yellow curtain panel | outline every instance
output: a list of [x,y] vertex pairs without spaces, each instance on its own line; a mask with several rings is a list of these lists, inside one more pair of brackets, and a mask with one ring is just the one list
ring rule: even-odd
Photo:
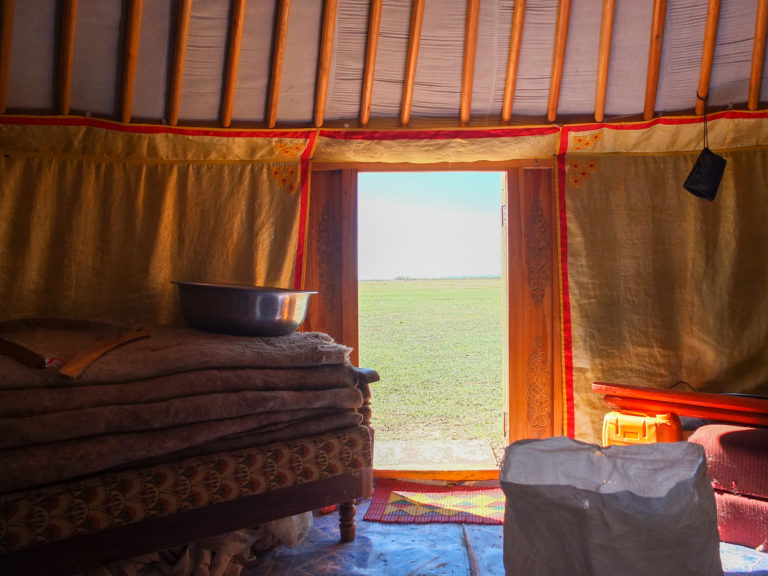
[[[561,157],[560,173],[565,379],[567,431],[578,438],[599,443],[603,415],[609,410],[590,388],[597,381],[682,390],[768,394],[768,263],[764,254],[768,243],[768,173],[768,147],[752,147],[717,150],[728,162],[714,203],[694,196],[682,187],[699,151],[679,153],[663,150],[673,136],[701,146],[701,120],[687,126],[663,127],[664,136],[651,127],[637,132],[604,129],[577,131],[568,135],[569,152]],[[639,140],[633,149],[657,149],[643,154],[600,154],[594,152],[613,138],[610,148],[630,145],[633,138]],[[719,127],[722,142],[738,134],[738,122],[723,122]],[[754,130],[744,136],[754,138]]]
[[313,162],[406,163],[417,165],[429,163],[452,162],[496,162],[514,159],[529,159],[552,158],[555,154],[561,129],[553,125],[544,126],[516,127],[485,129],[425,130],[393,130],[383,131],[361,130],[320,130],[313,156]]
[[131,322],[180,323],[174,280],[254,284],[293,288],[307,191],[301,180],[302,157],[307,157],[310,134],[257,135],[159,129],[127,131],[97,121],[90,125],[39,126],[0,124],[0,209],[4,222],[0,230],[0,318],[37,317],[107,318]]

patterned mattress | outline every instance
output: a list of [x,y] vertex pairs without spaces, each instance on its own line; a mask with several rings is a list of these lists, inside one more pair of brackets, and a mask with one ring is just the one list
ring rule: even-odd
[[47,487],[0,496],[0,554],[23,549],[39,543],[61,540],[77,535],[99,532],[117,526],[204,507],[210,504],[233,500],[281,488],[299,485],[372,466],[371,438],[367,425],[298,439],[277,442],[258,447],[189,458],[175,462],[92,476]]

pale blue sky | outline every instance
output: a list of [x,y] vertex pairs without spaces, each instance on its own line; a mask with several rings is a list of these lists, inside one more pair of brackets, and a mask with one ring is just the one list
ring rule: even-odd
[[420,172],[388,173],[360,173],[358,183],[358,212],[359,280],[402,278],[436,278],[460,276],[499,276],[501,272],[501,228],[500,224],[501,174],[497,172]]

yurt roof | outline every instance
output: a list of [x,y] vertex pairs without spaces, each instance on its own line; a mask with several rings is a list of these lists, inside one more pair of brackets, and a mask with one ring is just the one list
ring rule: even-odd
[[757,108],[768,99],[765,65],[768,0],[362,0],[0,0],[2,19],[0,54],[0,114],[83,115],[134,123],[263,128],[313,126],[386,128],[393,127],[489,126],[623,120],[703,112],[705,100],[709,109]]

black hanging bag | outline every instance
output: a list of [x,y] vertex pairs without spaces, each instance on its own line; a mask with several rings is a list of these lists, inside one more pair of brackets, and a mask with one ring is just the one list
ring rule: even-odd
[[711,201],[715,199],[726,165],[726,160],[713,152],[706,146],[700,154],[693,167],[684,184],[684,188],[693,194],[704,199]]

